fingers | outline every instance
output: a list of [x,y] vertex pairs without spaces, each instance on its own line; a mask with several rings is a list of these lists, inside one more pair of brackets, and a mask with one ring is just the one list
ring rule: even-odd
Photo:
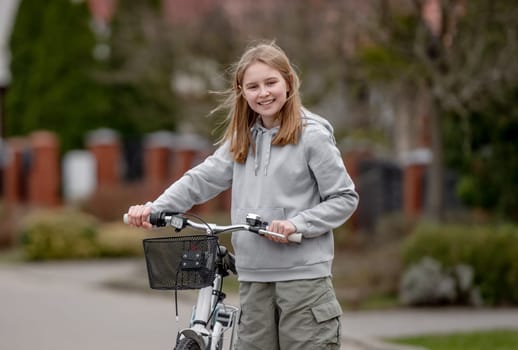
[[149,222],[149,216],[151,212],[151,208],[147,206],[143,205],[133,205],[128,210],[128,222],[131,226],[147,228],[148,229],[153,227]]
[[284,238],[273,236],[266,236],[266,238],[272,241],[279,243],[286,244],[289,242],[287,238],[289,235],[296,232],[296,228],[290,221],[286,220],[273,220],[267,230],[277,233],[283,234]]

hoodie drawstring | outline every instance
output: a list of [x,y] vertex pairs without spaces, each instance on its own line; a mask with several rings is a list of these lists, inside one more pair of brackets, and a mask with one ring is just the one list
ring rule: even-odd
[[277,134],[277,130],[271,130],[265,129],[261,126],[256,125],[252,130],[252,135],[255,142],[254,172],[257,177],[261,162],[264,164],[264,176],[267,176],[271,153],[271,146],[273,137]]
[[254,166],[254,173],[257,177],[257,173],[259,168],[259,158],[261,143],[263,131],[259,128],[254,128],[253,131],[253,137],[255,141],[255,145]]
[[271,151],[272,137],[272,133],[268,132],[263,139],[263,141],[265,144],[266,148],[263,153],[264,157],[263,161],[264,163],[264,176],[267,176],[267,172],[270,160]]

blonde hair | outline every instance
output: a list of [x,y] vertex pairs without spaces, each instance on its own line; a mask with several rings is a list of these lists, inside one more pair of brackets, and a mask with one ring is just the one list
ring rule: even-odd
[[273,42],[263,42],[249,47],[244,53],[241,58],[231,69],[232,81],[231,87],[228,91],[224,92],[225,100],[220,106],[216,107],[212,112],[223,109],[229,110],[226,118],[227,128],[219,143],[230,141],[230,150],[233,154],[234,160],[240,163],[245,163],[250,147],[256,152],[250,129],[256,122],[259,115],[250,108],[242,93],[241,87],[244,74],[250,65],[257,62],[263,63],[279,71],[286,82],[289,90],[286,102],[279,112],[280,129],[272,141],[273,145],[297,144],[302,127],[301,116],[301,100],[299,92],[300,81],[285,52]]

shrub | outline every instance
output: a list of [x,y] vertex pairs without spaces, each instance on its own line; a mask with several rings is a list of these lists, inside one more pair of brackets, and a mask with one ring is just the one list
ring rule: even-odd
[[402,212],[392,212],[381,217],[376,224],[375,229],[375,239],[377,242],[382,244],[400,240],[410,235],[414,231],[417,224],[417,220],[406,215]]
[[95,239],[98,222],[95,218],[89,215],[68,209],[63,210],[52,210],[38,211],[28,215],[23,221],[21,227],[21,232],[22,244],[26,258],[33,260],[58,259],[81,258],[87,258],[99,255],[99,249]]
[[50,210],[41,210],[28,214],[21,222],[19,235],[25,258],[31,260],[79,259],[107,257],[131,257],[143,255],[142,240],[150,237],[170,235],[172,230],[158,229],[151,231],[129,227],[121,222],[102,223],[99,219],[90,214],[69,208]]
[[401,280],[399,298],[401,303],[408,305],[450,305],[454,304],[473,305],[477,306],[481,304],[479,290],[473,284],[474,275],[473,268],[468,265],[457,265],[449,269],[444,268],[441,263],[430,257],[424,257],[418,263],[411,266],[405,272]]
[[424,257],[430,257],[438,261],[446,268],[453,268],[458,265],[470,265],[474,270],[474,285],[478,286],[482,297],[485,303],[494,305],[510,303],[518,304],[518,227],[512,225],[484,226],[466,226],[448,225],[442,226],[424,225],[417,228],[416,232],[405,241],[403,249],[403,262],[406,267],[417,263]]
[[100,250],[100,254],[104,257],[116,257],[139,256],[143,255],[142,240],[150,235],[143,229],[132,228],[122,223],[109,223],[101,226],[98,231],[97,238],[97,243]]

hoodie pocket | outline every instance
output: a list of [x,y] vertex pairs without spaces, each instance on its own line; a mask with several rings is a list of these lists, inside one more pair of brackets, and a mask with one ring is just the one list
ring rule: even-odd
[[[255,269],[275,269],[290,267],[293,265],[288,258],[289,245],[276,243],[269,240],[256,234],[244,231],[239,231],[232,234],[232,243],[236,253],[236,263],[238,268]],[[285,214],[284,208],[242,208],[236,210],[233,222],[238,223],[246,223],[246,218],[247,214],[252,213],[261,216],[262,221],[270,223],[274,220],[285,220]]]

